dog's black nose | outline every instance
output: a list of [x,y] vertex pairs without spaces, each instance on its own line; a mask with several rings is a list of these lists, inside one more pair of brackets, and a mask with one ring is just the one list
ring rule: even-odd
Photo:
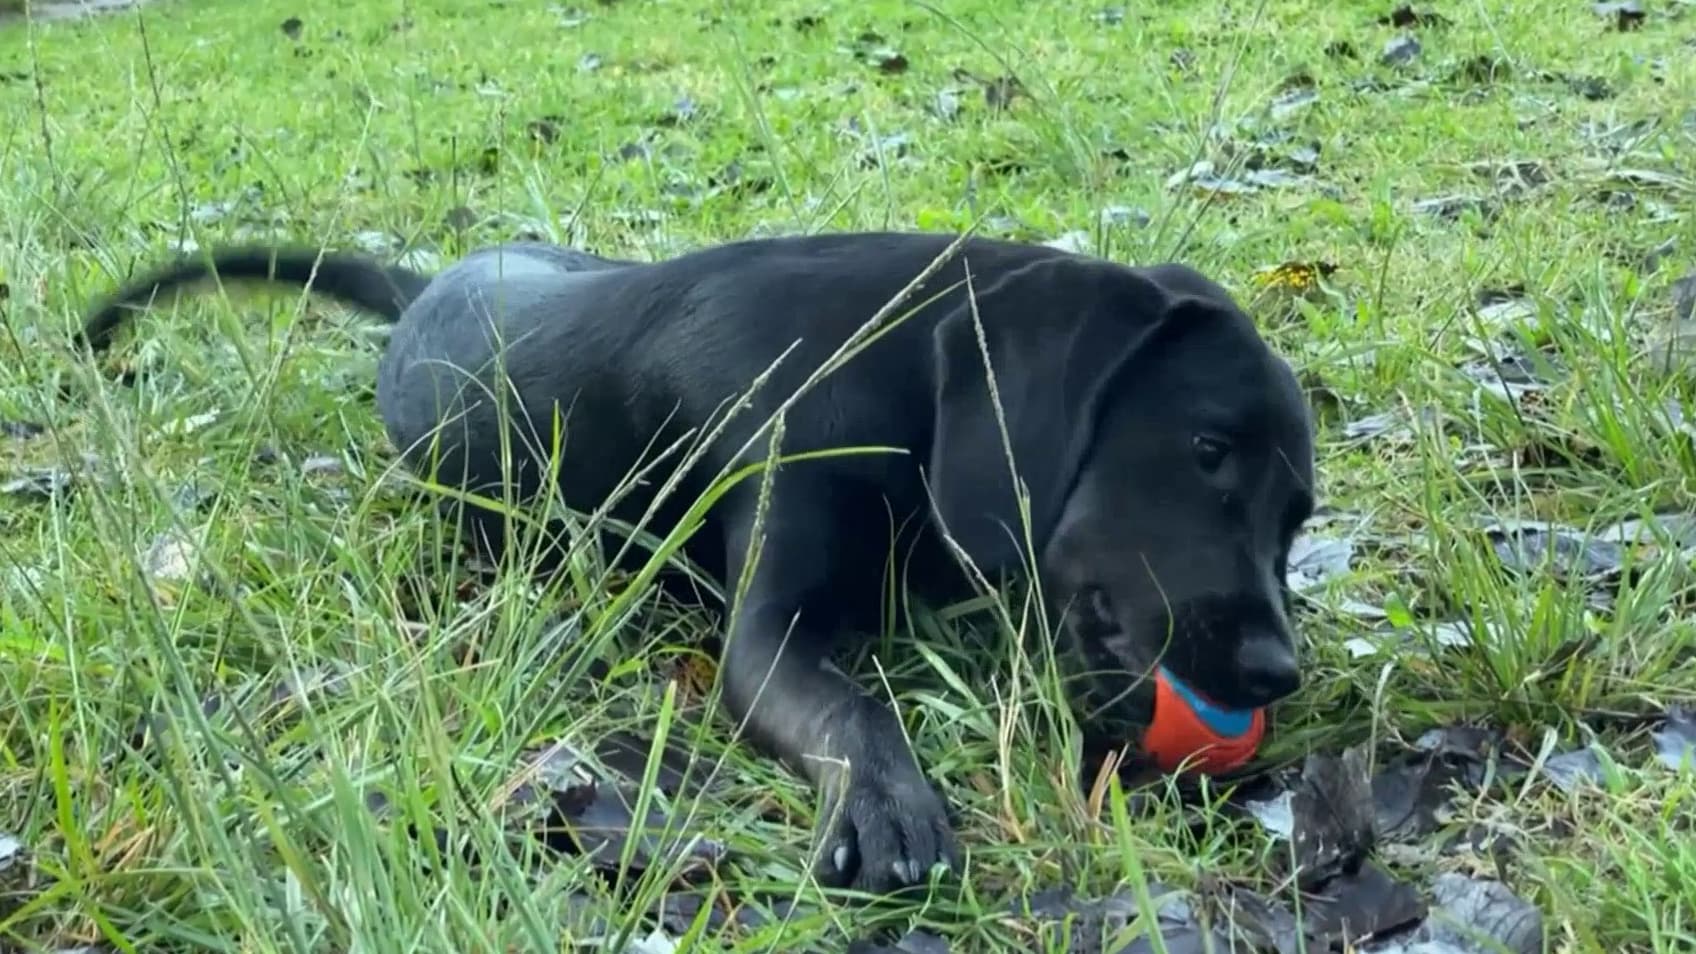
[[1244,694],[1256,707],[1269,704],[1294,693],[1301,685],[1301,675],[1297,658],[1293,649],[1287,641],[1270,632],[1249,633],[1239,646],[1236,657],[1238,676]]

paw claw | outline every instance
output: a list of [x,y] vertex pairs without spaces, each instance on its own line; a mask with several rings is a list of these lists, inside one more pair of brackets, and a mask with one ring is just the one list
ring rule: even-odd
[[834,845],[821,866],[820,879],[838,887],[852,885],[855,889],[879,894],[925,883],[928,874],[940,866],[945,873],[957,866],[954,837],[948,820],[945,803],[917,771],[867,774],[840,791],[826,811],[826,818],[835,818],[827,844]]

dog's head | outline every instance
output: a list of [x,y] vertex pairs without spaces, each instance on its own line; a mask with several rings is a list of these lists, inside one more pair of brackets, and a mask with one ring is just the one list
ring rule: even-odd
[[[1026,543],[1033,544],[1048,604],[1061,611],[1060,627],[1085,668],[1081,697],[1106,717],[1116,700],[1132,698],[1156,661],[1217,702],[1232,707],[1264,706],[1294,692],[1301,684],[1284,583],[1288,548],[1313,506],[1314,451],[1310,416],[1297,380],[1221,287],[1186,267],[1170,265],[1136,269],[1079,257],[1055,256],[997,276],[936,326],[938,381],[934,446],[928,468],[937,514],[968,556],[984,569],[1021,564]],[[1009,449],[1028,498],[1031,535],[1027,542],[1009,475]],[[990,399],[986,354],[1000,408]]]

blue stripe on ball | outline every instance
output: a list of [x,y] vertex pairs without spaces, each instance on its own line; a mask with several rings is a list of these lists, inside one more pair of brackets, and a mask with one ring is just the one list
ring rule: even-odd
[[1179,694],[1202,722],[1217,735],[1223,738],[1233,738],[1243,735],[1252,729],[1253,721],[1253,710],[1227,710],[1207,701],[1169,671],[1163,668],[1162,672],[1169,683]]

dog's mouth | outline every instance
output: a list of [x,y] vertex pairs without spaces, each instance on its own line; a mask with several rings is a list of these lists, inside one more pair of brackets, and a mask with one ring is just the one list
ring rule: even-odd
[[1158,655],[1148,650],[1124,625],[1104,587],[1086,586],[1076,592],[1070,601],[1061,627],[1069,639],[1074,670],[1070,675],[1075,688],[1071,694],[1082,724],[1092,731],[1115,737],[1128,737],[1150,723],[1154,701],[1153,673]]

